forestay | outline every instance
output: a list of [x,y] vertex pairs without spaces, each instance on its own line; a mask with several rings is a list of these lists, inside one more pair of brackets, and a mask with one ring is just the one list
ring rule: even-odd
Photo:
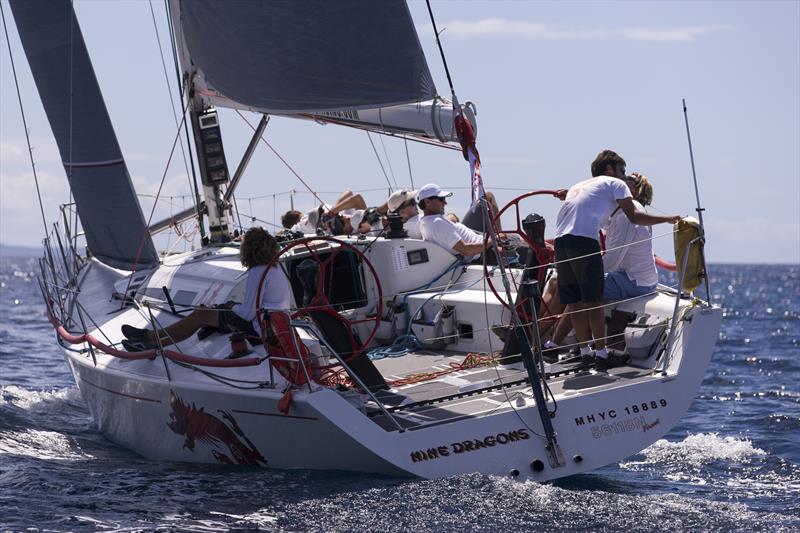
[[158,263],[158,258],[143,217],[78,24],[70,0],[11,0],[11,6],[22,44],[62,158],[89,249],[99,260],[113,267],[129,270]]
[[377,2],[337,0],[215,2],[210,0],[173,0],[171,6],[183,70],[193,75],[195,88],[209,102],[219,105],[275,114],[322,112],[343,109],[365,109],[431,100],[436,96],[436,91],[407,6],[403,0],[384,0]]

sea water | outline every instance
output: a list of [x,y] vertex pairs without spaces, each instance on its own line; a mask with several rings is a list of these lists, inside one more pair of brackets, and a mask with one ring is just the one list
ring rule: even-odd
[[201,531],[240,530],[321,531],[608,531],[615,530],[800,531],[800,266],[711,265],[711,298],[725,310],[722,327],[706,377],[688,414],[660,441],[621,462],[587,474],[542,484],[476,474],[430,481],[344,473],[266,470],[258,468],[166,463],[147,460],[106,440],[96,429],[55,342],[34,276],[35,261],[28,258],[0,258],[0,531]]

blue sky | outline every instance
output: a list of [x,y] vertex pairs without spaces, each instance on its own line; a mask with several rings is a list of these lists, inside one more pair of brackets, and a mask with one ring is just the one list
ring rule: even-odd
[[[800,2],[433,2],[458,98],[477,103],[478,137],[487,188],[495,190],[502,204],[525,190],[566,187],[589,176],[589,164],[598,151],[610,147],[627,159],[629,169],[649,175],[655,187],[654,212],[694,214],[695,198],[680,99],[686,98],[708,240],[707,255],[710,262],[800,262]],[[148,1],[75,2],[75,9],[137,192],[147,195],[157,191],[176,131],[165,79]],[[365,133],[289,119],[273,119],[265,136],[326,201],[346,186],[363,192],[372,205],[385,200],[388,184]],[[4,35],[0,74],[0,243],[37,246],[42,229]],[[57,205],[68,200],[66,181],[54,141],[23,54],[7,1],[3,3],[49,223],[54,221]],[[312,196],[273,154],[262,146],[257,152],[237,193],[240,210],[270,224],[289,206],[291,188],[296,208],[312,207]],[[461,215],[469,202],[467,166],[458,153],[409,143],[411,174],[416,186],[433,180],[456,191],[449,208]],[[187,177],[180,155],[167,170],[164,188],[154,219],[187,205]],[[411,181],[403,141],[372,136],[391,182],[408,187]],[[423,1],[409,3],[440,94],[450,96]],[[227,156],[232,172],[249,140],[249,128],[235,113],[220,112]],[[522,205],[545,216],[551,234],[559,204],[553,199]],[[673,258],[669,227],[657,226],[656,253]],[[153,3],[163,45],[167,37],[163,3]],[[160,237],[160,245],[180,250],[189,246],[174,235]],[[152,198],[142,197],[145,216],[149,215]],[[174,84],[173,66],[168,55],[169,84]]]

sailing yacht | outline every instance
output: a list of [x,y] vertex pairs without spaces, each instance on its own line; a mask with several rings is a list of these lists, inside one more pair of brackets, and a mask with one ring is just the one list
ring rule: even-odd
[[[474,143],[475,117],[471,106],[438,95],[406,4],[400,0],[376,2],[223,2],[169,0],[170,17],[184,88],[186,122],[192,129],[204,201],[169,220],[149,224],[144,218],[100,91],[70,0],[11,0],[14,19],[69,180],[81,229],[64,222],[48,237],[40,267],[40,285],[61,349],[98,428],[107,438],[146,457],[159,460],[351,471],[431,478],[474,472],[544,481],[587,472],[635,454],[665,435],[688,409],[704,376],[720,326],[721,310],[694,295],[689,256],[702,256],[702,234],[681,245],[678,289],[662,287],[644,297],[608,304],[605,314],[628,317],[620,331],[630,363],[601,372],[566,356],[552,365],[541,355],[539,291],[551,267],[540,221],[521,215],[520,199],[551,196],[554,191],[532,191],[500,210],[516,219],[504,230],[497,218],[488,233],[499,265],[470,264],[434,243],[408,238],[397,225],[371,238],[292,234],[283,239],[279,263],[291,282],[293,305],[268,327],[288,342],[276,343],[264,326],[258,339],[213,332],[140,353],[122,350],[122,324],[152,329],[172,324],[194,308],[242,299],[246,277],[230,222],[233,195],[271,115],[340,125],[461,147],[453,156],[471,159],[477,201],[485,205]],[[263,116],[235,172],[230,175],[217,107],[255,112]],[[195,218],[204,230],[202,249],[178,254],[159,254],[151,236],[175,221]],[[503,251],[498,234],[515,234],[529,246],[525,258],[514,261]]]

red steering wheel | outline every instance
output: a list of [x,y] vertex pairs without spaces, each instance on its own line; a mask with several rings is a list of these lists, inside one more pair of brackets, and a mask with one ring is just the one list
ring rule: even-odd
[[[271,267],[283,256],[293,250],[298,249],[306,250],[309,254],[307,258],[316,262],[319,268],[316,290],[307,307],[299,308],[291,315],[292,319],[311,315],[312,311],[322,312],[342,323],[347,333],[352,349],[349,356],[343,360],[348,362],[360,354],[370,343],[377,333],[380,324],[383,308],[383,297],[381,285],[377,273],[368,258],[357,248],[341,240],[326,236],[315,236],[294,241],[282,248],[269,265]],[[333,275],[333,267],[335,259],[343,251],[351,252],[357,256],[368,269],[375,282],[377,292],[376,307],[374,316],[355,320],[344,317],[334,309],[328,297],[334,282]],[[371,329],[368,325],[369,333],[363,341],[357,339],[353,332],[355,325],[372,323]],[[260,301],[261,290],[269,267],[262,276],[259,286],[256,301]],[[328,368],[338,365],[334,364],[315,368]],[[323,248],[320,243],[329,243]]]
[[[522,228],[520,202],[528,198],[539,195],[549,195],[557,198],[560,191],[552,190],[537,190],[525,193],[511,200],[494,216],[493,223],[496,234],[511,234],[518,235],[530,248],[536,255],[539,265],[547,265],[553,262],[554,255],[553,250],[545,246],[541,246],[532,240]],[[509,308],[509,305],[505,298],[500,295],[495,286],[490,275],[487,263],[484,260],[484,273],[491,291],[504,307]],[[514,217],[515,225],[508,229],[500,227],[502,215],[514,207]],[[524,320],[530,320],[527,311],[527,297],[516,304],[517,311]],[[546,273],[546,267],[537,268],[536,277],[542,287]],[[515,291],[519,292],[516,280],[512,277]],[[502,254],[502,248],[499,242],[498,247]],[[488,233],[484,238],[488,239]]]

